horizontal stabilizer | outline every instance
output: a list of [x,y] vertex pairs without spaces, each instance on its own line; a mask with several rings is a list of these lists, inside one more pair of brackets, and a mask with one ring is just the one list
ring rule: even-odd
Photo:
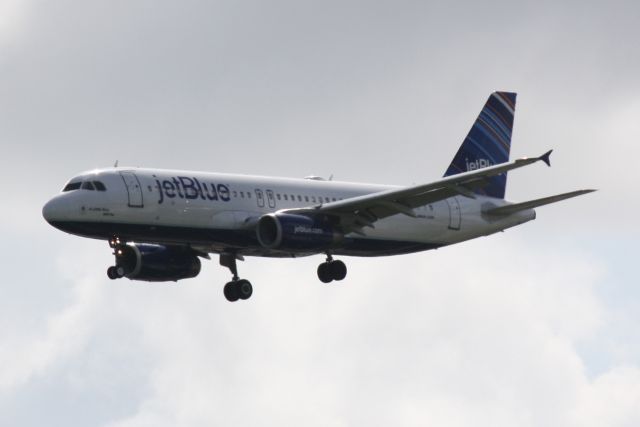
[[512,204],[487,210],[485,213],[491,215],[509,215],[524,210],[529,209],[553,203],[578,196],[596,191],[592,189],[585,190],[580,190],[562,194],[543,198],[520,203]]

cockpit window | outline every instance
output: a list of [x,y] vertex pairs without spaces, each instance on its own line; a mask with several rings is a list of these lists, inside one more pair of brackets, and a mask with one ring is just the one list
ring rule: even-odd
[[91,181],[84,181],[82,184],[81,189],[90,190],[95,190],[95,189]]
[[106,191],[106,187],[104,183],[100,181],[91,181],[87,180],[85,181],[74,181],[70,182],[64,187],[63,192],[67,192],[80,189],[93,191],[97,190],[98,191]]
[[66,185],[62,191],[65,192],[66,192],[79,189],[80,188],[82,183],[79,181],[75,181],[77,182],[71,182]]

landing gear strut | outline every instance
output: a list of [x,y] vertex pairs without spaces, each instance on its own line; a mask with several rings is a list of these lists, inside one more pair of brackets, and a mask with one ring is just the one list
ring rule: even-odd
[[[116,261],[116,266],[110,266],[107,270],[107,275],[111,280],[115,280],[124,277],[126,273],[124,268],[122,266],[118,266]],[[119,239],[121,238],[114,236],[109,241],[109,246],[114,250],[113,254],[117,257],[121,254],[121,246],[125,244]]]
[[247,280],[238,278],[237,270],[236,259],[241,259],[234,253],[226,252],[220,254],[220,264],[228,268],[233,275],[233,279],[224,286],[224,295],[227,300],[231,302],[234,302],[240,299],[245,300],[251,297],[253,290],[251,283]]
[[319,265],[317,270],[318,278],[324,283],[329,283],[334,280],[339,281],[343,280],[346,277],[347,271],[346,265],[342,261],[338,260],[334,260],[330,254],[327,254],[327,261]]

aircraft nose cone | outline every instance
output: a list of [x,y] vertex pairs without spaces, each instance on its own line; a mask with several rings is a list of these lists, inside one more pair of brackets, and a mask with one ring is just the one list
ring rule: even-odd
[[42,211],[42,215],[45,220],[50,223],[54,217],[55,213],[55,209],[54,205],[53,200],[50,200],[43,206]]
[[64,219],[65,207],[63,201],[59,197],[55,197],[50,200],[44,205],[42,210],[42,214],[44,218],[48,223],[52,224],[59,220]]

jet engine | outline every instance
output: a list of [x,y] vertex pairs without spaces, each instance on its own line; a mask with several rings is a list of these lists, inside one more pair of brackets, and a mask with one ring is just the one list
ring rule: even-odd
[[261,216],[258,221],[256,229],[258,242],[264,247],[269,249],[292,250],[322,250],[330,247],[341,240],[343,235],[335,230],[334,226],[328,220],[301,215],[278,213],[272,213]]
[[173,281],[195,277],[200,273],[201,263],[198,257],[188,247],[158,245],[154,244],[134,244],[120,245],[115,248],[116,265],[107,271],[110,278],[126,277],[132,280],[139,280],[152,282]]

